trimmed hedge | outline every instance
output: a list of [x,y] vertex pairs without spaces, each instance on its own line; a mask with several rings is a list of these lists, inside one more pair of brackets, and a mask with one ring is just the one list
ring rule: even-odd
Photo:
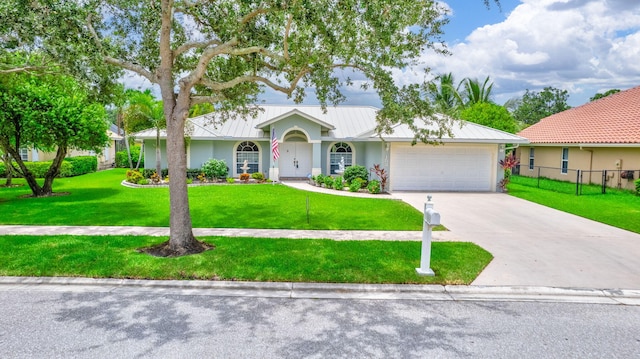
[[[97,171],[97,158],[94,156],[79,156],[75,157],[65,158],[62,163],[58,177],[70,177],[77,176]],[[51,161],[44,161],[40,162],[24,162],[26,167],[34,174],[36,178],[43,178],[53,162]],[[0,163],[0,177],[6,177],[6,170],[4,163]],[[15,174],[15,177],[22,177],[18,174]]]
[[[126,150],[116,152],[115,161],[115,167],[120,168],[129,168],[129,163],[127,154]],[[134,166],[135,166],[139,157],[140,153],[140,146],[131,146],[130,148],[131,154],[131,158]],[[139,168],[144,168],[144,153],[143,155],[140,164]]]
[[[187,178],[193,179],[197,178],[197,176],[203,171],[200,169],[187,169]],[[144,178],[149,179],[156,171],[155,169],[145,168],[140,170]],[[168,168],[167,170],[166,168],[161,170],[161,174],[163,179],[167,177],[168,175]]]

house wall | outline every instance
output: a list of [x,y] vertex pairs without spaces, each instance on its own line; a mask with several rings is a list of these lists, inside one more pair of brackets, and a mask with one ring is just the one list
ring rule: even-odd
[[[146,168],[154,169],[156,166],[156,143],[155,139],[151,140],[144,140],[144,163]],[[161,168],[168,168],[167,162],[166,147],[166,141],[161,139],[160,143],[161,155]]]
[[[607,170],[607,186],[634,189],[634,181],[621,178],[618,170],[632,170],[636,172],[634,178],[638,178],[640,167],[640,147],[583,147],[574,146],[534,146],[534,170],[529,170],[529,149],[533,146],[520,146],[515,153],[520,160],[520,175],[534,177],[538,177],[538,167],[550,167],[540,169],[540,176],[559,180],[568,181],[575,183],[577,178],[576,170],[589,171],[596,171]],[[568,166],[569,170],[567,174],[561,174],[562,147],[568,148]],[[583,181],[600,184],[602,175],[600,171],[583,175]],[[620,162],[620,167],[615,166]]]
[[281,119],[277,122],[272,124],[271,127],[276,129],[276,134],[279,140],[283,140],[282,139],[285,133],[291,130],[298,130],[303,132],[307,134],[309,138],[309,141],[320,141],[321,133],[321,126],[318,124],[310,121],[299,115],[296,114],[289,117]]

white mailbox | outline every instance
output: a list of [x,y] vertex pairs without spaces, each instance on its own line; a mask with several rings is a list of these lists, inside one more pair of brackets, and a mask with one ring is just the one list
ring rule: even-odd
[[417,274],[421,276],[434,276],[435,274],[430,267],[431,244],[432,238],[432,227],[441,224],[440,213],[433,209],[433,202],[431,202],[431,196],[428,196],[424,208],[424,219],[422,241],[421,259],[420,268],[416,268]]
[[426,208],[424,214],[424,218],[427,225],[432,226],[440,225],[440,213],[436,211],[432,208]]

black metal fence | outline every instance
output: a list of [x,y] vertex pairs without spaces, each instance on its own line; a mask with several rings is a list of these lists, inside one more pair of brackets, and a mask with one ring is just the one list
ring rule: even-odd
[[531,170],[519,166],[514,169],[510,182],[565,193],[575,193],[576,195],[595,194],[606,194],[607,190],[614,189],[632,190],[634,180],[640,178],[640,170],[593,170],[565,169],[564,174],[560,168],[536,166]]

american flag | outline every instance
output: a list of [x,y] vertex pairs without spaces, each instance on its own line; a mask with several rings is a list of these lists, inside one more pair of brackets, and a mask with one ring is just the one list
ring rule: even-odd
[[273,129],[272,132],[272,141],[271,145],[273,156],[274,161],[278,159],[280,155],[278,147],[278,141],[276,135],[275,129]]

